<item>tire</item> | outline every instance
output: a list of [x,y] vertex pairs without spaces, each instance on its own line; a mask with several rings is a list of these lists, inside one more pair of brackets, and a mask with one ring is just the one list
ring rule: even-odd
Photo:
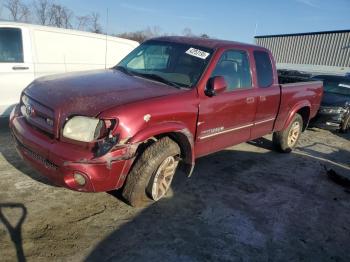
[[302,117],[298,114],[295,114],[292,121],[286,129],[282,131],[276,132],[273,133],[273,143],[276,149],[281,152],[285,153],[289,153],[294,149],[297,144],[299,139],[302,132],[303,125],[303,121]]
[[350,114],[345,118],[344,122],[343,122],[341,127],[340,130],[341,133],[347,133],[349,131],[350,125]]
[[[179,145],[169,138],[165,137],[147,147],[134,165],[127,178],[122,194],[127,203],[135,207],[141,207],[159,200],[166,195],[178,166],[180,151]],[[164,186],[166,183],[168,187]]]

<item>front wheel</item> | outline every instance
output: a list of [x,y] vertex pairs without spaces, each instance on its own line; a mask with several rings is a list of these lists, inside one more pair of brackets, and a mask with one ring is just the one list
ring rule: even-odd
[[294,149],[297,144],[301,134],[302,133],[303,121],[302,117],[298,114],[296,114],[293,119],[289,125],[285,130],[277,132],[274,132],[273,137],[273,143],[276,148],[280,151],[285,153],[289,153],[290,152]]
[[123,192],[123,196],[129,204],[135,207],[139,207],[144,206],[153,201],[157,201],[164,197],[169,189],[178,166],[180,153],[180,149],[177,143],[165,136],[153,144],[146,148],[133,167],[127,178]]

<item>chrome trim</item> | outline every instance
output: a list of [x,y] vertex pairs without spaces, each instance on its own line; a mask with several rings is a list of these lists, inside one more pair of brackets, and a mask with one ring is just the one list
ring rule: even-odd
[[246,125],[238,127],[227,129],[220,132],[207,135],[199,137],[199,139],[204,139],[208,138],[222,134],[226,133],[231,132],[242,129],[253,126],[255,124],[250,124]]
[[257,122],[242,126],[237,127],[224,130],[223,131],[211,134],[202,136],[199,137],[200,140],[208,138],[222,134],[224,134],[230,132],[236,131],[242,129],[265,123],[270,122],[275,120],[275,118],[269,118],[271,119],[267,119]]
[[271,119],[267,119],[256,122],[255,121],[254,125],[264,124],[262,123],[270,122],[275,120],[275,118],[269,118]]

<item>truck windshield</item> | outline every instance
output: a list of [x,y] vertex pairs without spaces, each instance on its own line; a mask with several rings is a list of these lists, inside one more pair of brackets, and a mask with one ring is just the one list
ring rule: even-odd
[[190,88],[197,84],[212,56],[213,50],[203,47],[177,43],[151,40],[142,44],[123,59],[115,68],[129,74],[147,78],[181,88]]

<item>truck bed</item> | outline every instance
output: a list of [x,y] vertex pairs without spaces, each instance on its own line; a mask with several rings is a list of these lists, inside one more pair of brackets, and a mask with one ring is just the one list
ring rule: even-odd
[[280,84],[296,83],[301,82],[306,82],[313,81],[310,79],[311,75],[310,74],[293,70],[278,70],[278,79]]
[[275,130],[279,130],[283,128],[288,120],[288,114],[292,111],[294,111],[293,107],[296,105],[309,108],[308,114],[310,119],[316,116],[322,97],[323,91],[323,81],[301,81],[305,79],[297,78],[285,78],[287,83],[280,83],[281,95],[280,106],[275,127]]

